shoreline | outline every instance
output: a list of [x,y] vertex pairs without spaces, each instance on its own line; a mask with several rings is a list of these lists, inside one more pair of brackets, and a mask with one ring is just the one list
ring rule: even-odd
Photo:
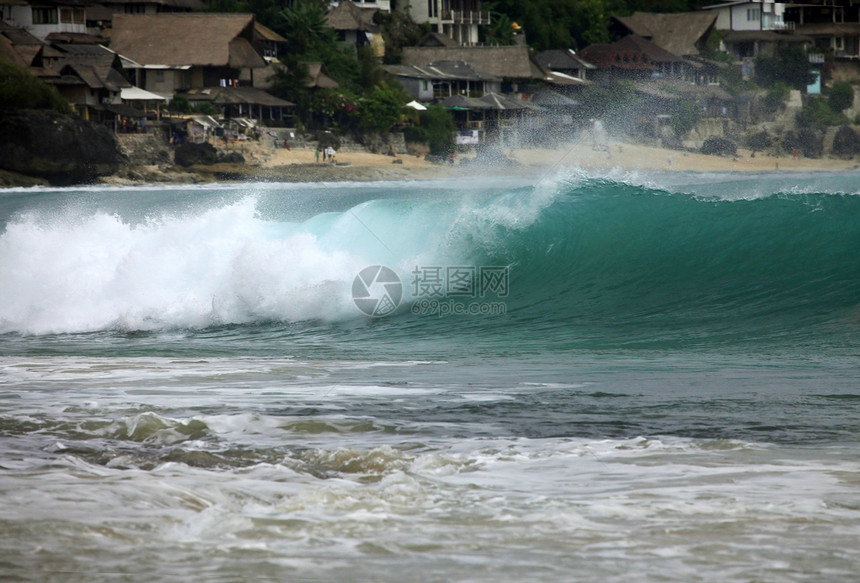
[[[860,158],[845,159],[829,158],[812,159],[785,155],[778,157],[742,149],[733,157],[716,156],[625,142],[611,141],[600,148],[581,142],[560,145],[555,148],[506,148],[491,160],[476,159],[474,152],[456,154],[453,165],[431,163],[420,156],[375,154],[367,152],[338,152],[335,163],[315,161],[315,150],[310,148],[276,149],[259,142],[248,142],[218,147],[224,153],[239,152],[246,158],[246,164],[216,164],[209,166],[141,165],[129,164],[113,175],[101,177],[93,185],[136,186],[151,184],[202,184],[214,182],[353,182],[438,179],[480,175],[485,173],[526,175],[545,173],[555,168],[574,168],[596,172],[697,172],[701,173],[760,172],[816,172],[860,170]],[[6,172],[0,175],[0,188],[51,186],[46,180]]]

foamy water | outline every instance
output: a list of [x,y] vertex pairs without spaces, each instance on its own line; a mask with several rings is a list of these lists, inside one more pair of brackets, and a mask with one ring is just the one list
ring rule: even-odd
[[[860,304],[859,209],[849,175],[782,177],[588,175],[565,169],[534,186],[495,179],[421,183],[9,191],[0,201],[0,579],[31,581],[699,581],[852,582],[860,562],[860,458],[857,340]],[[412,270],[433,266],[503,266],[511,271],[505,313],[488,316],[423,315],[413,312]],[[354,278],[367,265],[387,265],[403,280],[404,302],[389,318],[367,318],[353,301]]]

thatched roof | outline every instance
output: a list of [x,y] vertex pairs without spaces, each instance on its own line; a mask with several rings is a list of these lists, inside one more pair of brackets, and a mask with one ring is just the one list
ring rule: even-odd
[[271,107],[294,107],[294,103],[276,97],[260,89],[251,87],[211,87],[213,88],[195,89],[187,91],[187,96],[190,101],[206,101],[217,105],[238,104],[250,104]]
[[403,47],[402,64],[423,67],[432,62],[445,61],[465,61],[475,70],[480,71],[503,78],[526,79],[543,78],[544,76],[530,61],[528,47],[524,45],[506,46],[441,47]]
[[405,65],[395,65],[383,66],[383,69],[393,75],[400,77],[431,80],[455,80],[478,81],[501,81],[500,77],[476,70],[464,61],[437,61],[422,67]]
[[34,61],[36,57],[45,45],[42,41],[22,28],[14,27],[4,22],[0,21],[0,59],[4,59],[22,66],[30,66]]
[[430,32],[423,37],[419,42],[417,46],[426,47],[457,47],[461,45],[449,36],[436,32]]
[[[207,6],[203,0],[147,0],[147,3],[155,4],[161,6],[181,11],[201,11],[206,10]],[[104,5],[117,4],[124,5],[129,3],[129,0],[99,0],[99,3]]]
[[30,62],[16,50],[11,40],[0,34],[0,60],[5,60],[13,63],[19,66],[26,67],[30,65]]
[[48,67],[60,73],[65,78],[67,83],[71,83],[72,77],[76,77],[91,89],[99,89],[104,88],[114,91],[133,86],[123,75],[123,69],[121,61],[117,54],[101,45],[55,43],[44,48],[42,52],[42,62]]
[[571,48],[567,50],[550,50],[544,51],[537,55],[536,60],[542,65],[548,69],[555,71],[560,71],[586,69],[596,69],[595,65],[586,61],[576,54]]
[[143,65],[184,66],[228,66],[238,68],[253,68],[266,66],[265,59],[250,45],[254,32],[254,16],[248,14],[188,13],[159,13],[155,14],[116,14],[113,21],[111,48]]
[[549,108],[566,108],[575,107],[580,105],[579,101],[573,99],[551,90],[541,90],[533,95],[531,101],[534,104]]
[[372,21],[377,9],[363,9],[358,7],[355,3],[350,0],[344,0],[340,5],[333,9],[327,14],[326,19],[329,25],[336,30],[344,30],[370,32],[379,32],[379,27]]
[[302,62],[307,68],[309,79],[305,86],[309,88],[339,88],[339,83],[330,77],[327,70],[322,62]]
[[258,37],[264,40],[277,43],[287,43],[287,40],[276,32],[262,24],[258,22],[255,22],[255,32]]
[[712,31],[718,15],[714,12],[703,11],[680,13],[662,13],[636,12],[632,15],[627,17],[615,16],[611,19],[618,23],[631,34],[646,38],[658,46],[676,55],[686,56],[699,54],[700,48]]
[[480,98],[474,98],[461,95],[454,95],[440,101],[440,105],[445,108],[452,109],[487,110],[538,110],[542,108],[519,100],[508,96],[494,93],[489,93]]
[[590,45],[581,50],[579,54],[583,58],[594,64],[599,68],[608,68],[613,67],[621,69],[638,70],[656,70],[654,63],[683,62],[683,59],[640,37],[631,35],[611,44],[598,44]]

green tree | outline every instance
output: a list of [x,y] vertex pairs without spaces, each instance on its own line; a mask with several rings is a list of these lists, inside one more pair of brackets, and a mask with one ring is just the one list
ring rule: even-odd
[[271,92],[276,96],[294,103],[299,121],[306,126],[310,124],[310,108],[311,94],[308,86],[310,78],[307,66],[299,60],[298,55],[290,53],[281,59],[280,65],[276,66],[274,75],[272,79],[272,87]]
[[826,126],[833,126],[846,124],[848,120],[842,113],[833,111],[825,99],[816,96],[808,98],[801,111],[797,115],[797,122],[799,126],[804,127],[817,125]]
[[322,5],[313,1],[297,2],[283,9],[280,13],[280,20],[276,28],[284,37],[291,52],[302,55],[306,54],[315,49],[326,48],[335,44],[334,30],[328,26],[326,19],[326,12]]
[[402,57],[402,47],[407,46],[415,46],[430,30],[430,24],[420,25],[415,22],[408,13],[394,11],[387,13],[379,11],[374,20],[382,27],[385,40],[385,48],[384,63],[389,64],[400,64]]
[[8,61],[0,60],[0,106],[24,109],[49,109],[65,113],[72,113],[73,111],[67,100],[53,87],[36,78],[26,67],[22,67]]
[[843,81],[835,83],[831,88],[828,95],[828,103],[832,110],[840,113],[853,105],[854,99],[854,91],[851,84]]
[[388,133],[395,124],[400,121],[403,113],[403,108],[409,100],[409,96],[396,84],[383,82],[379,84],[365,97],[358,102],[356,110],[356,128],[363,133],[370,132]]
[[450,112],[442,107],[433,105],[426,110],[419,112],[419,123],[415,126],[408,127],[404,133],[407,140],[413,142],[423,142],[428,144],[431,155],[446,155],[453,151],[454,143],[454,138],[456,134],[456,125]]
[[776,112],[782,108],[789,98],[790,93],[790,89],[784,82],[776,82],[767,92],[763,101],[763,105],[766,112],[771,114]]
[[608,41],[607,19],[609,14],[607,7],[609,0],[493,0],[485,3],[486,7],[493,12],[504,15],[524,28],[528,43],[537,50],[578,48],[597,42]]
[[490,27],[486,32],[485,42],[491,44],[504,46],[515,44],[514,31],[514,23],[506,14],[500,13],[493,13]]
[[806,50],[801,47],[792,45],[780,46],[773,57],[760,56],[755,60],[756,79],[762,87],[771,87],[776,83],[781,82],[795,89],[804,90],[813,79]]
[[697,103],[688,99],[681,99],[671,117],[670,122],[673,131],[678,138],[682,138],[688,134],[696,125],[700,119],[700,109]]

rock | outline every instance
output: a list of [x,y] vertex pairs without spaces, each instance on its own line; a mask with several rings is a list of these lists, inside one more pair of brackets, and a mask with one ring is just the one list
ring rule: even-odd
[[715,136],[711,136],[704,141],[701,148],[701,153],[710,155],[733,156],[737,153],[737,147],[735,143],[728,139]]
[[860,141],[853,129],[848,126],[841,126],[837,131],[833,143],[832,153],[839,156],[852,156],[860,150]]
[[198,165],[210,165],[218,162],[218,153],[215,147],[208,143],[184,143],[176,147],[174,154],[174,160],[177,165],[187,167]]
[[0,169],[46,180],[55,185],[65,185],[93,182],[97,177],[114,174],[125,160],[115,136],[107,127],[91,123],[75,115],[67,115],[48,110],[3,109],[0,113]]
[[765,151],[773,145],[773,141],[767,131],[760,131],[748,136],[746,140],[746,146],[753,151]]
[[811,158],[818,158],[822,156],[823,150],[824,132],[811,128],[802,128],[798,130],[797,137],[800,144],[800,150],[804,156]]
[[217,160],[218,163],[236,164],[245,164],[246,160],[244,156],[241,153],[233,151],[233,152],[219,154]]

